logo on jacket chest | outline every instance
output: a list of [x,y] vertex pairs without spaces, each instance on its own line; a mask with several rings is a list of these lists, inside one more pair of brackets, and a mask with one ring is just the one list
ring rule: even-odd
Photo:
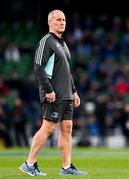
[[61,50],[61,47],[59,43],[56,43],[56,47],[60,50]]

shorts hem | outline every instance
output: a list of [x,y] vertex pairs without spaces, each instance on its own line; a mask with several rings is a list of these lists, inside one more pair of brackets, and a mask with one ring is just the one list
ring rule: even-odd
[[55,120],[50,118],[43,117],[43,119],[49,121],[57,123],[59,120]]

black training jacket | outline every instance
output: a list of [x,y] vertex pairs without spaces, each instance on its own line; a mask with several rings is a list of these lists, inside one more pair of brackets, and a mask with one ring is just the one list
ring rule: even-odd
[[56,99],[59,100],[72,100],[73,98],[73,94],[76,90],[71,73],[71,67],[70,63],[71,57],[69,50],[63,38],[59,38],[53,33],[48,33],[40,40],[37,46],[35,54],[34,63],[34,71],[39,83],[39,91],[40,99],[41,103],[45,101],[45,94],[54,91],[56,95]]

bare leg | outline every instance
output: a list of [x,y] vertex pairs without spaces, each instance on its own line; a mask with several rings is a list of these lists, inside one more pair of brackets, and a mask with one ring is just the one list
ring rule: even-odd
[[31,164],[36,162],[37,160],[38,155],[40,151],[43,147],[50,134],[53,133],[54,130],[57,124],[53,122],[45,120],[44,119],[41,127],[38,131],[33,138],[32,143],[30,150],[29,155],[27,159],[27,162]]
[[71,158],[72,142],[72,120],[63,120],[60,124],[60,130],[58,142],[59,147],[61,152],[62,164],[63,168],[65,166],[67,166],[71,164]]

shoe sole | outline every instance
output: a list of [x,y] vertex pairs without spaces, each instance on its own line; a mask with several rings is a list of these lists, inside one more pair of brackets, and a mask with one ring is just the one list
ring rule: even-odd
[[83,176],[88,175],[88,173],[82,174],[64,174],[60,173],[61,176],[67,176],[71,175],[80,176],[78,175]]
[[20,171],[21,171],[31,176],[35,176],[34,175],[26,171],[21,167],[19,167]]
[[[19,170],[31,176],[36,176],[32,174],[27,171],[26,171],[21,167],[19,167]],[[46,176],[48,175],[44,173],[42,176]]]

